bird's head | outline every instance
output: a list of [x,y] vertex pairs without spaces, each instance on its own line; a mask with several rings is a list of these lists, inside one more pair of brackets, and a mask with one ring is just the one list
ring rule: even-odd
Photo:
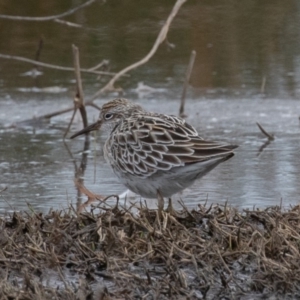
[[100,129],[103,125],[107,125],[110,128],[112,128],[123,119],[130,117],[133,113],[140,112],[144,111],[141,106],[135,103],[123,98],[117,98],[106,103],[102,106],[98,120],[94,123],[88,126],[82,130],[76,133],[70,137],[72,139],[80,135],[89,133],[89,132]]

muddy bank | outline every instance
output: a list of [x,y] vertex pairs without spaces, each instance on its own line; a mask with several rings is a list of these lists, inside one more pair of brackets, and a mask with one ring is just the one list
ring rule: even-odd
[[0,299],[254,299],[275,299],[284,295],[286,300],[300,298],[300,264],[299,259],[300,237],[300,207],[296,206],[285,212],[279,207],[272,207],[261,211],[257,210],[239,212],[233,208],[225,206],[199,206],[197,210],[187,210],[184,206],[180,212],[164,212],[159,216],[158,211],[138,206],[135,214],[118,206],[111,209],[102,204],[99,213],[99,207],[80,214],[71,208],[66,211],[51,211],[47,214],[32,212],[17,212],[0,218]]

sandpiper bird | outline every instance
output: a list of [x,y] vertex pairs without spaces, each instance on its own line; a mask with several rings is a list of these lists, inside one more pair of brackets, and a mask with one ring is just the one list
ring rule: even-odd
[[109,124],[110,132],[104,146],[104,155],[106,160],[111,166],[114,172],[121,182],[130,190],[146,198],[169,197],[193,184],[195,180],[205,175],[219,164],[229,159],[234,155],[233,151],[237,146],[219,142],[207,141],[200,137],[197,131],[183,119],[175,116],[156,113],[146,111],[139,105],[126,99],[120,98],[105,103],[102,107],[98,121],[73,135],[71,138],[99,129],[102,125]]

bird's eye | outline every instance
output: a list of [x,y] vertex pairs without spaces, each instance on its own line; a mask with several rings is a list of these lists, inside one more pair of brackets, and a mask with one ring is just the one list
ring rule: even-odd
[[105,114],[105,120],[108,120],[112,118],[113,116],[114,115],[110,113],[106,113],[108,114]]

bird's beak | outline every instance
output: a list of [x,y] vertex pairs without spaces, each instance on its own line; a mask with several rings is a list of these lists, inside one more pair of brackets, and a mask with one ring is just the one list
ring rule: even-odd
[[102,122],[103,121],[99,120],[98,121],[86,127],[80,131],[79,131],[70,137],[70,139],[72,139],[80,135],[89,133],[90,132],[96,130],[100,128],[102,124]]

